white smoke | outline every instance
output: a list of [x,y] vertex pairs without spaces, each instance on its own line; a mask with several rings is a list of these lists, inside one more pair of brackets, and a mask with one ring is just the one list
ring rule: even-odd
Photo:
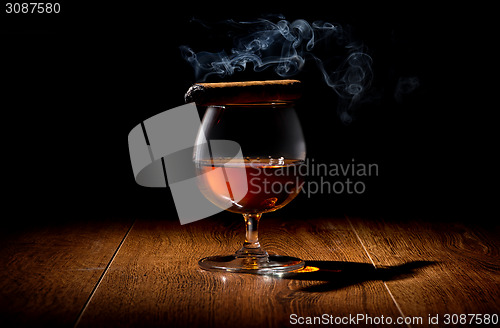
[[[259,19],[251,22],[238,22],[230,21],[231,25],[248,29],[249,33],[242,37],[235,39],[234,46],[229,53],[223,50],[219,52],[196,52],[187,46],[180,46],[181,52],[186,61],[193,67],[197,81],[202,82],[212,75],[223,77],[232,75],[236,72],[245,70],[249,63],[256,72],[272,68],[279,77],[288,78],[300,72],[306,63],[306,59],[310,59],[314,62],[321,72],[325,82],[330,87],[339,95],[339,116],[344,123],[349,123],[352,119],[351,111],[353,107],[370,85],[372,78],[371,57],[365,53],[361,43],[353,41],[351,35],[339,25],[326,22],[316,21],[311,24],[301,18],[292,22],[282,19],[275,23],[265,19]],[[330,47],[340,49],[339,53],[327,55],[330,51],[323,51]]]

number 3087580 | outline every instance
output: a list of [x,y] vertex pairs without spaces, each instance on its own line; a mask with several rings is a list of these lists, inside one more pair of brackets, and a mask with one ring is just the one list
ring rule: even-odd
[[60,3],[35,3],[31,2],[29,3],[6,3],[5,12],[8,14],[56,14],[60,12],[61,8]]

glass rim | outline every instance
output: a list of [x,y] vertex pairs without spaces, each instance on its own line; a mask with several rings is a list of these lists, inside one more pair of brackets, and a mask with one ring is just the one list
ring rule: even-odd
[[278,107],[288,107],[292,106],[296,102],[292,101],[273,101],[269,102],[263,102],[241,103],[225,103],[209,105],[205,106],[208,108],[214,107],[217,108],[224,108],[229,107],[227,108],[238,107],[269,107],[273,108]]

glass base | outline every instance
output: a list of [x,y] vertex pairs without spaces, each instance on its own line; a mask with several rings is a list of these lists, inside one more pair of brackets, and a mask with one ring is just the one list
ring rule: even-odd
[[240,273],[263,274],[278,274],[298,270],[303,268],[305,264],[303,260],[293,257],[277,255],[272,255],[261,257],[242,257],[235,254],[234,255],[222,256],[214,256],[201,259],[198,263],[202,269],[213,271],[236,272]]

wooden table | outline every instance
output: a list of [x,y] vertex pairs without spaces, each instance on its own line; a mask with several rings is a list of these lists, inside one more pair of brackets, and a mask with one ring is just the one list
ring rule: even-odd
[[393,326],[445,326],[446,321],[462,323],[465,314],[467,323],[460,326],[474,326],[479,318],[495,320],[500,313],[500,230],[496,222],[491,225],[455,222],[435,222],[424,220],[388,220],[362,217],[312,218],[303,221],[286,219],[277,212],[263,217],[260,229],[261,242],[268,251],[307,259],[307,266],[320,270],[290,274],[279,277],[209,272],[198,269],[197,260],[205,256],[230,253],[239,248],[243,237],[243,219],[221,215],[183,226],[178,221],[140,218],[133,220],[109,220],[60,224],[49,227],[30,228],[9,234],[2,239],[0,293],[2,326],[61,326],[92,327],[96,326],[227,327],[266,327],[297,326],[316,317],[346,326],[351,326],[355,317],[359,326],[383,326],[384,322],[404,319],[408,322]]

